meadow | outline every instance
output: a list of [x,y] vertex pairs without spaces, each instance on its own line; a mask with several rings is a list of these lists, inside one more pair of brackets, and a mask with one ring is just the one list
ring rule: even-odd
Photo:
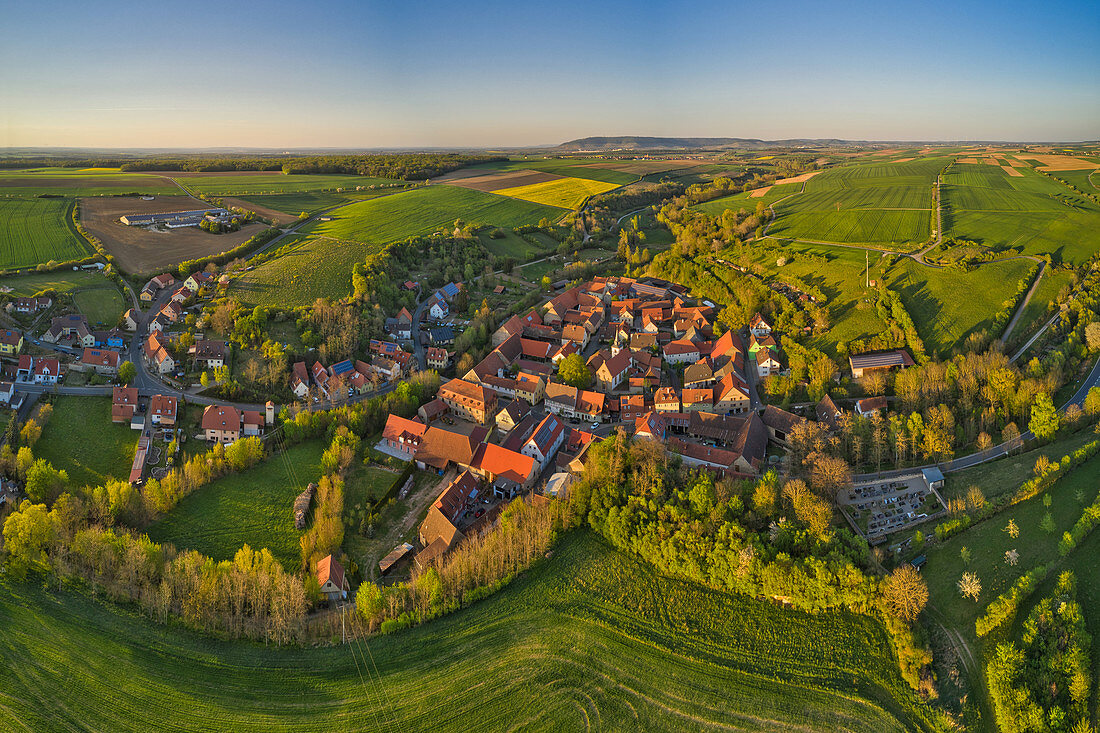
[[998,166],[979,164],[954,164],[943,179],[944,235],[972,240],[999,249],[1013,248],[1030,255],[1050,255],[1055,263],[1064,262],[1079,265],[1100,250],[1100,206],[1057,182],[1029,169],[1018,169],[1023,176],[1009,176]]
[[111,399],[107,397],[59,396],[53,401],[53,412],[33,450],[34,457],[48,460],[55,468],[67,471],[72,486],[99,486],[112,479],[124,480],[128,478],[135,452],[139,433],[130,429],[128,424],[114,424],[111,420]]
[[352,267],[380,251],[381,247],[356,241],[348,241],[316,236],[302,236],[279,248],[269,259],[232,281],[229,293],[247,307],[259,305],[286,307],[294,307],[312,304],[319,296],[338,300],[350,294]]
[[79,312],[87,316],[90,325],[103,325],[109,328],[115,326],[124,308],[123,294],[115,287],[99,287],[92,289],[85,289],[75,292],[72,297]]
[[711,728],[770,731],[932,731],[928,711],[900,679],[883,630],[870,619],[841,613],[805,615],[752,599],[725,595],[654,575],[650,569],[579,531],[562,539],[549,560],[527,572],[494,597],[420,628],[352,644],[317,648],[282,648],[218,641],[171,627],[166,629],[70,590],[52,594],[38,583],[0,585],[0,685],[0,726],[45,730],[137,731],[177,728],[200,731],[249,731],[578,729],[670,731]]
[[41,194],[60,196],[90,196],[111,195],[126,192],[135,192],[155,194],[171,194],[180,192],[178,187],[170,180],[161,176],[135,173],[123,173],[115,169],[91,169],[41,168],[37,169],[9,170],[0,171],[0,197],[11,196],[24,196],[31,197]]
[[1060,171],[1053,171],[1049,174],[1062,181],[1072,184],[1082,191],[1096,195],[1100,192],[1100,173],[1095,170]]
[[356,200],[365,195],[361,193],[342,193],[311,191],[310,192],[257,195],[247,195],[239,197],[244,201],[295,216],[302,212],[313,213]]
[[1032,298],[1025,307],[1021,316],[1010,336],[1010,341],[1023,343],[1026,337],[1053,315],[1052,305],[1063,288],[1070,287],[1072,280],[1073,274],[1068,271],[1052,268],[1048,266]]
[[492,193],[545,205],[569,209],[575,209],[582,205],[589,197],[615,189],[617,184],[579,178],[562,178],[533,184],[495,190]]
[[321,474],[320,459],[323,447],[318,440],[291,447],[284,452],[275,453],[253,468],[215,480],[186,497],[164,517],[148,527],[147,532],[154,541],[173,544],[179,549],[193,549],[219,560],[231,559],[245,543],[256,549],[267,547],[288,570],[296,569],[300,563],[299,532],[293,525],[293,500],[309,483],[319,480]]
[[12,288],[12,296],[30,296],[42,291],[51,289],[60,292],[67,292],[78,289],[102,287],[107,281],[98,272],[90,271],[82,271],[60,270],[55,272],[45,273],[30,273],[0,278],[0,285]]
[[800,192],[803,186],[799,182],[769,186],[767,191],[762,195],[753,196],[752,193],[759,193],[759,190],[752,190],[725,196],[700,204],[691,207],[692,210],[701,212],[710,216],[721,216],[726,209],[737,211],[743,209],[754,213],[759,202],[769,206],[786,197]]
[[181,175],[171,174],[173,179],[190,191],[211,196],[300,193],[341,189],[353,191],[358,187],[367,187],[401,182],[394,179],[380,178],[342,174],[297,174],[285,175],[279,172],[237,172]]
[[626,172],[603,166],[611,166],[613,162],[596,159],[533,159],[529,160],[513,160],[505,162],[494,162],[475,165],[470,168],[501,171],[524,170],[536,170],[567,177],[581,178],[620,185],[631,183],[639,180],[640,174]]
[[70,219],[73,200],[57,198],[0,198],[0,269],[27,267],[54,260],[58,262],[82,258],[92,254],[92,250],[73,229]]
[[315,223],[308,228],[310,232],[328,237],[380,244],[401,240],[411,236],[451,231],[457,218],[467,223],[511,228],[538,223],[542,218],[557,219],[565,212],[561,209],[455,186],[441,185],[421,188],[406,192],[351,204],[338,210],[333,221]]
[[490,236],[491,229],[485,229],[478,233],[479,241],[491,253],[499,257],[514,257],[517,261],[522,262],[544,254],[550,254],[554,252],[554,247],[542,247],[535,245],[513,231],[505,229],[503,237],[495,238]]

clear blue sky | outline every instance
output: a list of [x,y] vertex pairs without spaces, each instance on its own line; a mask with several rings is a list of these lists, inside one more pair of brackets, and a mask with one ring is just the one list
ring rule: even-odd
[[280,147],[482,146],[552,144],[587,135],[657,135],[779,138],[1076,140],[1100,139],[1100,4],[1094,1],[857,2],[602,2],[432,2],[428,0],[294,3],[288,2],[7,2],[0,9],[4,30],[0,51],[0,146],[235,146]]

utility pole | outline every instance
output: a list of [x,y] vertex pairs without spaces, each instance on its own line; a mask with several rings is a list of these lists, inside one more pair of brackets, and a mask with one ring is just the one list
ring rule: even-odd
[[869,252],[865,249],[865,287],[869,288]]

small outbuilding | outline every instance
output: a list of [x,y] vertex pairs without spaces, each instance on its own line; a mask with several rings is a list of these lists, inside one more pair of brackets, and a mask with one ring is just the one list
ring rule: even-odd
[[328,555],[317,563],[317,578],[321,593],[330,601],[346,600],[350,587],[346,578],[345,571],[342,566],[332,555]]

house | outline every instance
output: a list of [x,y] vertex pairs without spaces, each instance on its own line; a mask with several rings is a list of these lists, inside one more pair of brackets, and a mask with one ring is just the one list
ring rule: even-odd
[[414,457],[420,445],[427,426],[420,421],[407,419],[390,413],[387,420],[378,448],[386,453],[410,462]]
[[305,362],[295,362],[292,367],[291,386],[292,391],[295,396],[300,399],[304,398],[308,395],[309,389],[309,372],[306,366]]
[[157,317],[163,317],[170,323],[175,323],[182,317],[183,311],[179,303],[175,301],[170,301],[163,306],[157,313]]
[[530,413],[531,407],[529,404],[521,400],[512,400],[499,410],[495,418],[495,423],[497,427],[501,432],[506,434],[510,432]]
[[908,352],[902,349],[890,351],[874,352],[850,356],[850,365],[854,378],[860,378],[868,371],[888,370],[895,368],[904,368],[916,364]]
[[728,373],[714,389],[714,411],[720,413],[739,413],[747,411],[750,406],[750,397],[747,383],[734,373]]
[[665,440],[667,426],[663,417],[659,414],[655,412],[650,412],[645,415],[636,419],[634,425],[634,437],[647,438],[655,440]]
[[143,354],[147,362],[156,368],[159,374],[166,374],[172,372],[175,368],[175,360],[167,350],[164,338],[160,332],[152,332],[147,338],[143,345]]
[[184,282],[184,286],[193,293],[198,293],[204,287],[214,284],[214,278],[212,274],[202,271],[191,274]]
[[434,344],[452,344],[455,339],[454,329],[449,326],[430,328],[428,331],[430,341]]
[[198,341],[188,349],[188,354],[195,369],[215,369],[224,366],[228,351],[228,342],[224,341],[203,339]]
[[430,317],[436,320],[441,320],[445,318],[449,315],[449,307],[446,301],[437,296],[433,296],[429,301],[428,313]]
[[19,314],[28,315],[47,309],[52,306],[53,302],[52,298],[45,296],[40,296],[36,297],[23,297],[15,298],[12,302],[12,310]]
[[129,423],[134,414],[138,404],[138,390],[134,387],[127,387],[117,386],[113,388],[112,403],[112,423]]
[[141,291],[139,297],[144,302],[150,302],[155,299],[158,289],[152,287],[148,284],[146,284]]
[[619,401],[619,420],[628,423],[636,419],[653,410],[653,404],[642,395],[629,395],[621,397]]
[[562,344],[571,343],[575,344],[579,351],[583,351],[588,345],[590,338],[589,332],[581,324],[569,324],[563,327],[561,334]]
[[120,361],[120,356],[119,351],[90,348],[84,348],[81,358],[81,364],[86,367],[92,368],[97,373],[103,375],[112,375],[117,374]]
[[761,419],[767,429],[770,439],[784,445],[788,444],[790,435],[795,428],[806,421],[804,418],[783,410],[773,405],[768,405],[762,414]]
[[568,418],[575,418],[578,398],[580,390],[570,385],[551,382],[546,385],[544,400],[545,407],[550,413],[564,416]]
[[702,388],[711,386],[715,381],[714,371],[706,358],[688,366],[684,371],[683,378],[683,387],[688,388]]
[[158,291],[163,288],[169,287],[175,284],[176,281],[173,275],[167,273],[163,273],[152,278],[146,283],[145,288],[149,288],[154,292]]
[[761,378],[780,373],[784,369],[777,353],[770,349],[760,349],[755,355],[757,374]]
[[524,489],[530,488],[539,474],[538,463],[533,457],[490,443],[482,443],[478,447],[469,468],[492,484],[503,478]]
[[488,434],[488,429],[481,427],[474,428],[468,435],[438,428],[430,425],[424,432],[419,449],[416,451],[415,460],[416,466],[422,470],[433,469],[441,474],[452,465],[467,469],[472,462],[479,445],[484,441]]
[[679,392],[673,387],[666,386],[658,389],[655,394],[653,402],[654,410],[659,413],[671,412],[673,413],[680,412],[681,405]]
[[[598,366],[595,370],[596,386],[601,392],[609,393],[620,387],[627,378],[628,372],[633,365],[631,353],[628,349],[622,349],[612,356],[601,358]],[[602,352],[597,356],[601,356],[606,352]]]
[[19,356],[17,363],[16,376],[16,381],[24,383],[33,381],[33,364],[34,360],[32,356],[24,354]]
[[317,562],[317,581],[321,592],[329,602],[346,600],[350,587],[344,568],[331,554]]
[[674,340],[664,345],[662,351],[664,360],[670,364],[692,364],[698,361],[700,357],[699,349],[699,345],[689,340]]
[[423,549],[416,557],[414,561],[418,569],[422,570],[442,556],[464,538],[456,525],[469,503],[477,498],[479,481],[469,470],[462,472],[440,495],[430,508],[419,530],[419,539]]
[[836,430],[839,426],[842,412],[827,393],[818,404],[815,409],[815,413],[817,421],[823,424],[830,430]]
[[710,388],[703,388],[701,389],[684,389],[681,393],[681,398],[682,412],[704,411],[709,412],[713,411],[714,390]]
[[883,396],[877,396],[879,397],[865,398],[856,401],[855,412],[861,417],[868,417],[881,411],[887,409],[887,399]]
[[10,405],[14,396],[14,383],[7,381],[0,381],[0,402]]
[[21,332],[8,329],[0,331],[0,354],[9,355],[14,355],[19,353],[23,346],[24,340]]
[[428,425],[444,416],[449,410],[448,406],[438,397],[421,406],[417,409],[417,415],[421,421]]
[[71,314],[52,319],[50,327],[41,339],[50,343],[56,343],[65,338],[72,337],[74,346],[91,347],[95,345],[94,336],[89,327],[86,316]]
[[121,349],[125,348],[124,333],[116,328],[109,331],[93,331],[94,347],[100,348],[107,347],[105,348]]
[[560,419],[553,415],[548,414],[541,422],[521,449],[521,453],[535,459],[539,464],[540,472],[545,470],[564,441],[566,431],[565,426]]
[[175,427],[177,418],[177,397],[170,395],[162,395],[158,394],[151,397],[149,411],[151,423],[155,426],[164,427]]
[[123,314],[122,319],[123,324],[128,331],[136,331],[139,323],[140,313],[134,309],[129,309]]
[[438,371],[443,371],[449,363],[450,359],[450,354],[446,349],[432,346],[427,348],[426,353],[426,360],[429,367]]
[[459,379],[454,379],[441,386],[438,395],[441,400],[455,413],[478,424],[485,425],[495,415],[497,398],[495,393],[482,385]]
[[262,434],[265,421],[264,417],[259,411],[251,410],[243,410],[241,414],[242,434],[246,437],[257,437]]
[[236,407],[225,405],[210,405],[205,408],[202,416],[201,425],[205,440],[213,442],[218,442],[226,444],[234,442],[241,437],[241,428],[242,420],[240,411]]
[[749,328],[751,335],[758,337],[762,337],[770,335],[772,331],[772,326],[763,317],[759,312],[756,312],[750,321]]
[[530,326],[541,326],[543,322],[537,311],[533,309],[526,315],[521,317],[517,315],[510,318],[495,331],[492,338],[492,344],[494,348],[498,346],[511,336],[520,335],[524,332],[524,329]]
[[173,292],[170,301],[181,305],[189,300],[193,296],[193,292],[185,286],[181,286]]
[[579,390],[577,397],[577,403],[574,413],[577,418],[588,420],[599,423],[603,421],[606,410],[607,398],[605,394],[586,390]]
[[326,368],[317,360],[310,370],[313,381],[324,394],[327,398],[328,394],[327,384],[330,377]]
[[60,367],[58,358],[42,357],[38,357],[34,359],[32,374],[34,383],[39,384],[57,384],[60,377]]

